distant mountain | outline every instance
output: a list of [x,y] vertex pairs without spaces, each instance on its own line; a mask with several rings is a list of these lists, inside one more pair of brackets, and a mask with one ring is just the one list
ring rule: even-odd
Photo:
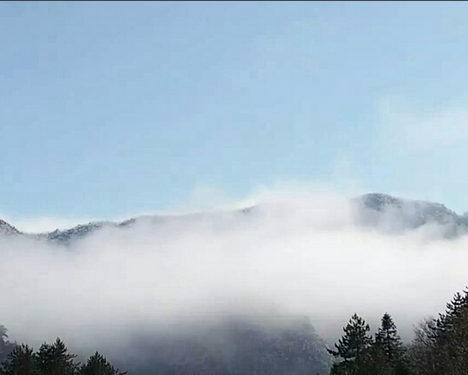
[[[412,230],[428,225],[436,225],[440,227],[443,236],[450,238],[468,233],[468,213],[459,215],[442,204],[438,203],[400,198],[385,194],[377,193],[370,193],[351,199],[355,223],[362,226],[374,227],[393,232]],[[190,215],[170,216],[142,216],[129,219],[122,222],[113,222],[107,221],[82,224],[66,230],[56,230],[52,232],[34,235],[21,232],[13,226],[0,219],[0,235],[16,235],[32,237],[58,244],[68,244],[74,241],[84,238],[105,228],[123,229],[131,227],[138,223],[145,223],[157,227],[166,223],[178,222],[182,223],[202,221],[215,215],[219,215],[219,220],[221,224],[224,213],[199,213]],[[255,212],[256,207],[249,207],[235,212],[240,215],[248,216]]]
[[327,344],[315,331],[309,319],[288,316],[273,325],[269,325],[255,319],[229,319],[223,322],[187,327],[176,336],[154,334],[150,332],[133,338],[126,351],[111,359],[118,367],[130,370],[132,374],[139,375],[151,374],[158,375],[196,375],[215,374],[236,375],[257,374],[280,375],[289,374],[294,375],[329,374],[332,358],[326,350]]
[[392,231],[402,231],[416,229],[428,225],[435,225],[439,227],[443,236],[449,238],[468,233],[468,214],[460,215],[449,209],[445,205],[438,203],[400,198],[384,194],[372,193],[355,198],[352,202],[356,219],[358,224],[380,228]]
[[16,229],[16,228],[5,221],[0,219],[0,235],[16,235],[21,233]]
[[77,226],[70,229],[62,230],[56,230],[52,232],[40,235],[53,242],[63,243],[67,243],[74,240],[84,237],[101,229],[105,227],[111,226],[116,226],[116,223],[100,222],[91,222],[87,224],[82,224]]

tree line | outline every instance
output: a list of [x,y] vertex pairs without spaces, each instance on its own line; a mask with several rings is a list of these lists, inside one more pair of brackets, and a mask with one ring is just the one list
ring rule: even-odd
[[404,345],[397,332],[397,328],[391,316],[387,312],[383,315],[380,326],[374,336],[370,335],[370,328],[363,318],[354,314],[343,329],[344,334],[335,345],[333,349],[327,349],[330,354],[336,358],[329,375],[468,375],[468,291],[464,289],[463,293],[456,293],[450,302],[446,304],[446,310],[436,318],[426,319],[415,328],[415,337],[411,343]]
[[0,367],[0,375],[124,375],[127,373],[121,371],[110,364],[105,357],[97,352],[88,358],[86,362],[82,364],[75,362],[76,355],[70,353],[64,342],[58,337],[54,343],[50,344],[44,343],[40,347],[36,352],[29,346],[24,344],[18,345],[7,340],[8,337],[6,328],[0,325],[0,359],[2,359]]

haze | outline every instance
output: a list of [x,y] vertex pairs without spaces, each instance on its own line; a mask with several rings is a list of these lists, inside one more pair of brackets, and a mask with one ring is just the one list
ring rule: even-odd
[[142,217],[132,229],[104,230],[67,248],[35,241],[0,238],[0,288],[2,292],[2,323],[10,329],[10,338],[36,345],[59,336],[75,347],[85,350],[101,345],[104,349],[117,344],[131,332],[154,330],[160,332],[190,324],[216,321],[226,315],[253,314],[265,318],[275,312],[301,314],[309,317],[320,335],[332,343],[340,336],[341,328],[355,311],[375,325],[386,310],[392,314],[404,338],[411,338],[412,327],[425,317],[438,314],[454,293],[465,287],[468,237],[462,237],[456,240],[444,240],[438,237],[438,228],[430,227],[404,234],[393,234],[356,225],[348,197],[331,192],[310,191],[287,195],[274,189],[262,197],[246,197],[257,205],[248,215],[229,210],[181,217],[169,216],[159,224]]

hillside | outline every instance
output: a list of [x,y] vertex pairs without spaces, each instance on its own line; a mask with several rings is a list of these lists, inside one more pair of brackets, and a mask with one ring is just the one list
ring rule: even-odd
[[[468,214],[460,215],[439,203],[406,199],[378,193],[370,193],[351,199],[351,205],[355,224],[359,226],[369,226],[393,232],[409,230],[413,230],[428,225],[436,225],[441,227],[443,236],[451,238],[468,233]],[[217,212],[175,216],[164,216],[160,215],[136,217],[120,222],[103,221],[81,224],[69,229],[52,231],[48,233],[30,234],[22,232],[5,221],[0,219],[0,235],[11,235],[32,237],[58,244],[68,244],[84,238],[105,228],[122,229],[130,228],[140,223],[156,228],[164,223],[185,223],[189,222],[194,223],[209,218],[221,223],[226,219],[225,213]],[[256,212],[256,206],[234,212],[234,215],[241,215],[247,217]]]

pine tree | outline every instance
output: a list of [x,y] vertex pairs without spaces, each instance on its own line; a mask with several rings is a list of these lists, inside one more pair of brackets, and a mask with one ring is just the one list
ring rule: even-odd
[[434,334],[435,326],[434,319],[429,319],[420,323],[418,327],[414,329],[415,337],[408,350],[409,358],[410,362],[411,374],[418,375],[440,375],[444,373],[441,359],[439,349],[438,351],[436,338]]
[[375,341],[377,346],[381,349],[388,359],[392,362],[399,360],[402,356],[404,351],[403,346],[401,339],[398,335],[396,326],[391,317],[388,313],[385,313],[381,320],[381,326],[375,336]]
[[407,375],[409,371],[408,363],[404,355],[406,352],[400,337],[397,332],[397,328],[390,314],[385,313],[381,320],[381,325],[375,336],[375,348],[384,355],[385,364],[389,366],[392,370],[392,373],[396,375]]
[[336,350],[328,350],[328,352],[337,358],[341,359],[341,361],[334,364],[331,373],[332,375],[351,374],[359,374],[359,369],[365,363],[371,347],[373,343],[373,339],[368,333],[370,329],[369,325],[360,317],[355,313],[348,322],[347,326],[343,328],[344,334],[335,346]]
[[50,345],[45,343],[41,345],[36,355],[37,366],[41,375],[72,375],[76,373],[77,366],[73,363],[76,356],[69,353],[67,348],[63,341],[57,338],[54,344]]
[[8,355],[7,359],[3,364],[2,375],[37,375],[35,356],[33,352],[33,349],[28,346],[23,344],[23,345],[17,347]]
[[126,373],[114,368],[103,356],[97,352],[88,359],[86,364],[82,365],[79,371],[79,375],[125,375]]
[[422,324],[420,328],[416,330],[416,337],[410,348],[409,356],[412,372],[416,375],[463,375],[467,374],[468,364],[468,292],[464,290],[463,294],[457,292],[450,302],[446,304],[446,311],[439,315],[438,319],[432,319]]
[[464,290],[463,294],[457,293],[447,305],[445,314],[441,314],[438,323],[438,334],[440,351],[445,355],[447,363],[446,367],[450,371],[455,374],[466,372],[466,368],[468,368],[468,292]]

